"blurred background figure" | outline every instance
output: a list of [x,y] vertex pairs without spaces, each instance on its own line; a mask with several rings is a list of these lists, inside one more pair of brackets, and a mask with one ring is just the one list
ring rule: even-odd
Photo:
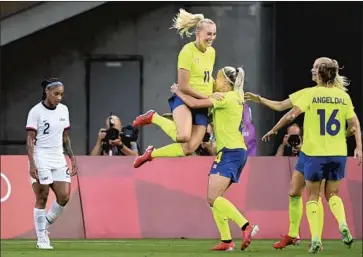
[[284,137],[282,142],[278,148],[278,149],[275,156],[298,156],[298,153],[299,155],[302,144],[302,132],[300,127],[298,124],[294,123],[294,124],[288,126],[287,130],[287,134]]
[[106,119],[106,128],[101,128],[99,131],[98,137],[95,145],[92,151],[91,155],[95,156],[99,155],[118,156],[138,156],[139,148],[137,144],[138,134],[139,133],[138,129],[134,128],[130,125],[123,127],[119,116],[112,115]]

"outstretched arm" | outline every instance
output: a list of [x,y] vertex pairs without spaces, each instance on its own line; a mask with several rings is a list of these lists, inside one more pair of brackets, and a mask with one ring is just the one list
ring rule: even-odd
[[289,109],[293,107],[293,105],[290,99],[291,98],[286,99],[282,101],[276,101],[270,100],[259,95],[254,94],[250,92],[246,92],[245,95],[245,100],[254,102],[255,103],[261,104],[269,108],[270,109],[281,112],[282,111]]

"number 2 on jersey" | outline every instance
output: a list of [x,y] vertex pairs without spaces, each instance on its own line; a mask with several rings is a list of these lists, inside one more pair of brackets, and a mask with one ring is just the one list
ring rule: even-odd
[[44,128],[43,134],[49,134],[48,128],[49,130],[50,124],[48,123],[43,124],[45,125],[45,130]]
[[210,72],[208,71],[204,71],[204,83],[209,83],[210,79]]
[[[317,113],[320,117],[320,135],[325,135],[326,133],[326,131],[329,135],[334,136],[338,134],[340,130],[341,125],[339,121],[339,120],[336,119],[337,114],[339,110],[338,109],[334,109],[327,122],[326,121],[326,113],[325,109],[319,109],[318,108]],[[335,128],[333,127],[335,124]]]

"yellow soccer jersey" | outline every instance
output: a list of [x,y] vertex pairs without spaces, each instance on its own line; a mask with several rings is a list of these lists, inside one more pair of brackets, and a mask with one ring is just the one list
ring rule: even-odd
[[208,96],[213,93],[213,80],[212,76],[215,59],[215,51],[213,47],[208,47],[205,53],[201,52],[195,45],[194,42],[189,42],[191,43],[186,44],[180,52],[178,58],[178,69],[184,69],[189,71],[190,73],[189,85],[194,89],[199,92]]
[[293,106],[294,105],[295,105],[300,96],[301,96],[305,93],[310,89],[316,87],[308,87],[303,89],[302,89],[293,93],[289,95],[289,98]]
[[350,96],[345,92],[338,88],[330,88],[319,86],[307,91],[300,97],[295,105],[305,112],[304,125],[304,142],[301,150],[307,155],[312,156],[347,156],[346,131],[346,120],[353,118],[355,116],[354,109]]
[[214,128],[214,132],[216,139],[217,152],[223,148],[234,149],[238,149],[240,148],[247,149],[242,132],[242,128],[243,104],[242,100],[240,96],[237,92],[233,91],[228,91],[224,96],[223,100],[219,100],[212,99],[213,104],[214,108],[213,115]]

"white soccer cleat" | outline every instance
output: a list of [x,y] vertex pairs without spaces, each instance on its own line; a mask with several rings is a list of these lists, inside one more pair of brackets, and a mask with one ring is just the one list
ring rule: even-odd
[[37,246],[38,249],[53,249],[53,248],[48,241],[44,238],[45,239],[38,239]]
[[53,248],[50,243],[49,234],[50,234],[46,229],[45,231],[44,234],[45,232],[44,238],[38,239],[37,246],[38,249],[53,249]]

